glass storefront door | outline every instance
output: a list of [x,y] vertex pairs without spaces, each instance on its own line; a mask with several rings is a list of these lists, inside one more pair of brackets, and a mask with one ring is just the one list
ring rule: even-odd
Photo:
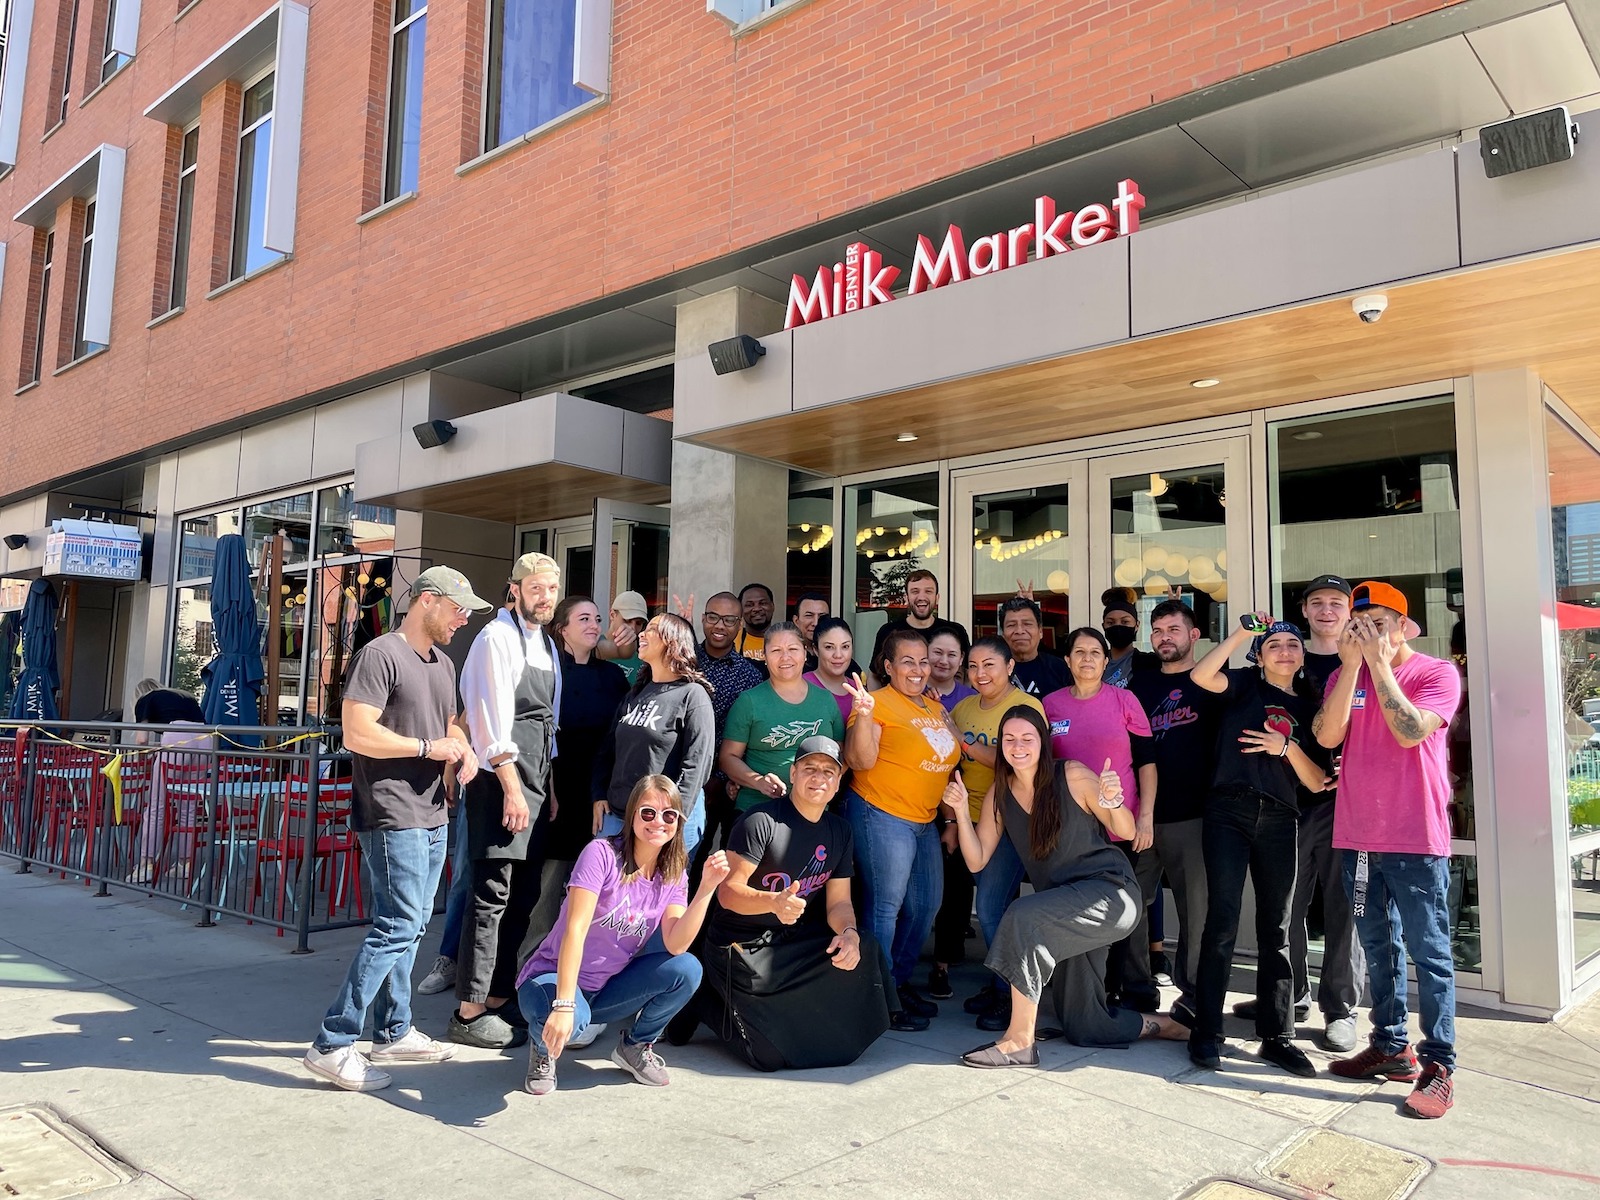
[[[590,541],[591,547],[610,541],[609,561],[597,564],[590,549],[589,566],[593,579],[589,593],[603,612],[607,611],[612,598],[621,592],[630,590],[640,593],[652,613],[668,608],[671,601],[667,579],[670,526],[670,509],[663,507],[633,504],[598,497],[595,502],[593,530]],[[602,533],[609,530],[609,539]]]

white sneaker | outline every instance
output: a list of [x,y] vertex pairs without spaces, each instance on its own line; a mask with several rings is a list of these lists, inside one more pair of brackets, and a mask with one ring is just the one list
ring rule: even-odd
[[590,1025],[581,1033],[568,1042],[568,1048],[575,1049],[583,1048],[591,1045],[606,1028],[606,1023],[596,1023]]
[[401,1063],[428,1063],[445,1061],[453,1057],[454,1046],[431,1038],[413,1026],[401,1039],[387,1044],[374,1043],[374,1048],[369,1058],[372,1063],[382,1064]]
[[417,993],[424,995],[437,994],[453,988],[455,984],[457,968],[454,960],[441,954],[436,959],[430,970],[416,986]]
[[313,1045],[308,1050],[303,1062],[309,1071],[343,1089],[353,1091],[376,1091],[387,1087],[392,1082],[389,1074],[373,1066],[353,1045],[340,1047],[328,1052],[321,1052]]

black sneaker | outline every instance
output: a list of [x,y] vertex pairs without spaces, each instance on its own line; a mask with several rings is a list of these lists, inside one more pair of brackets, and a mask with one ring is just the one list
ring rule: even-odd
[[1012,1005],[1009,997],[1006,997],[977,1018],[976,1024],[979,1029],[990,1032],[1000,1032],[1009,1029],[1012,1013]]
[[1174,986],[1172,978],[1169,957],[1164,951],[1151,955],[1151,974],[1156,983],[1162,986]]
[[1188,1042],[1188,1051],[1192,1062],[1198,1067],[1210,1070],[1219,1070],[1221,1065],[1220,1060],[1220,1042],[1216,1039],[1191,1036]]
[[936,965],[930,969],[928,980],[927,991],[929,996],[938,1000],[948,999],[953,996],[947,967]]
[[1276,1037],[1263,1041],[1258,1054],[1263,1060],[1278,1066],[1294,1075],[1309,1078],[1316,1077],[1316,1069],[1305,1053],[1287,1037]]
[[931,1018],[938,1015],[937,1005],[922,997],[910,983],[898,986],[897,993],[902,1009],[916,1016]]
[[890,1027],[891,1031],[908,1032],[918,1032],[927,1030],[930,1026],[930,1019],[904,1010],[898,1010],[890,1013]]
[[991,982],[982,988],[979,992],[965,1000],[963,1004],[963,1009],[967,1014],[976,1016],[986,1012],[995,1006],[1002,998],[1002,991]]

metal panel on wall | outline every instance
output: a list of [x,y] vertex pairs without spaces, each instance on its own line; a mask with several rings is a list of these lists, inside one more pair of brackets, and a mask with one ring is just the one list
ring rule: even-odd
[[1458,157],[1460,230],[1463,264],[1473,264],[1600,239],[1600,152],[1580,142],[1573,159],[1490,180],[1485,174],[1477,140],[1462,144]]
[[264,248],[286,254],[293,253],[296,216],[308,35],[308,9],[290,0],[284,0],[279,9],[274,91],[274,104],[263,227]]

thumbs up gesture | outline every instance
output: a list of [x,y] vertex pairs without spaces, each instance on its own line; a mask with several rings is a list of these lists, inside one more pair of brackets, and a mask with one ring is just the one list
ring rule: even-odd
[[1120,777],[1113,767],[1109,756],[1105,761],[1099,776],[1099,796],[1098,803],[1105,808],[1116,808],[1124,803],[1123,789]]
[[776,914],[782,924],[791,925],[797,922],[805,913],[806,903],[799,895],[800,881],[796,880],[778,894]]

